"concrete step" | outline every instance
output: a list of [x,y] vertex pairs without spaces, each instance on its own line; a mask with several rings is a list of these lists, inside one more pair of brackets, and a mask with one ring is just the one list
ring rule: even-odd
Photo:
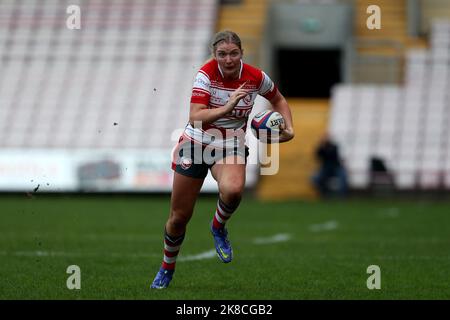
[[287,143],[280,145],[280,168],[278,174],[271,176],[262,176],[259,183],[257,193],[259,197],[263,199],[278,200],[293,198],[314,199],[316,196],[315,190],[311,187],[310,178],[317,166],[314,156],[314,150],[327,125],[329,104],[329,100],[315,100],[289,99],[288,102],[291,107],[296,135],[295,139]]

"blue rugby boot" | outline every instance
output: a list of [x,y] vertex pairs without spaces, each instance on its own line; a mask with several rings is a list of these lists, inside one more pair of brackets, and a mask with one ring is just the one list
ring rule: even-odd
[[151,288],[158,289],[163,289],[168,287],[173,276],[175,270],[168,270],[161,267],[156,276],[151,286]]
[[211,232],[214,238],[215,246],[217,254],[219,258],[222,262],[227,263],[231,262],[233,257],[233,253],[232,248],[227,236],[228,234],[227,229],[224,227],[220,229],[216,229],[211,225]]

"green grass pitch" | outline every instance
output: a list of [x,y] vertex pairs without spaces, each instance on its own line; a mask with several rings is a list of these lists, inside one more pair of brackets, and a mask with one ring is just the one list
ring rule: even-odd
[[[180,253],[174,278],[167,290],[150,290],[149,286],[161,263],[163,227],[169,211],[169,197],[159,196],[137,197],[115,196],[88,197],[72,196],[49,196],[37,194],[33,197],[4,195],[0,197],[0,299],[236,299],[450,299],[450,202],[383,200],[363,200],[312,202],[261,202],[245,197],[238,211],[228,224],[230,239],[234,249],[234,260],[229,264],[223,264],[211,252],[214,247],[208,227],[215,208],[215,199],[211,197],[200,197]],[[66,285],[68,265],[78,265],[81,270],[81,290],[69,290]],[[381,272],[381,289],[368,290],[367,284],[369,265],[379,265]]]

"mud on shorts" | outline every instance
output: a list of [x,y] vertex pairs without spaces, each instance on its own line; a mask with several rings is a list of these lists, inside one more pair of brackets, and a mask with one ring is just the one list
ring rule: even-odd
[[182,136],[174,150],[172,157],[172,169],[176,172],[183,175],[195,178],[204,179],[207,175],[209,170],[214,164],[231,155],[240,156],[241,158],[239,163],[246,164],[249,153],[247,146],[231,148],[216,148],[209,146],[205,146],[194,142]]

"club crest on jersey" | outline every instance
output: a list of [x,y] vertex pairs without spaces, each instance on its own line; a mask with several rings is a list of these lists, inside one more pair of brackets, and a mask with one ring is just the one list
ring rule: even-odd
[[189,169],[192,165],[192,159],[184,157],[182,157],[180,163],[180,167],[184,170],[185,170]]
[[242,99],[245,104],[248,105],[252,103],[252,96],[253,95],[249,94],[247,95]]

